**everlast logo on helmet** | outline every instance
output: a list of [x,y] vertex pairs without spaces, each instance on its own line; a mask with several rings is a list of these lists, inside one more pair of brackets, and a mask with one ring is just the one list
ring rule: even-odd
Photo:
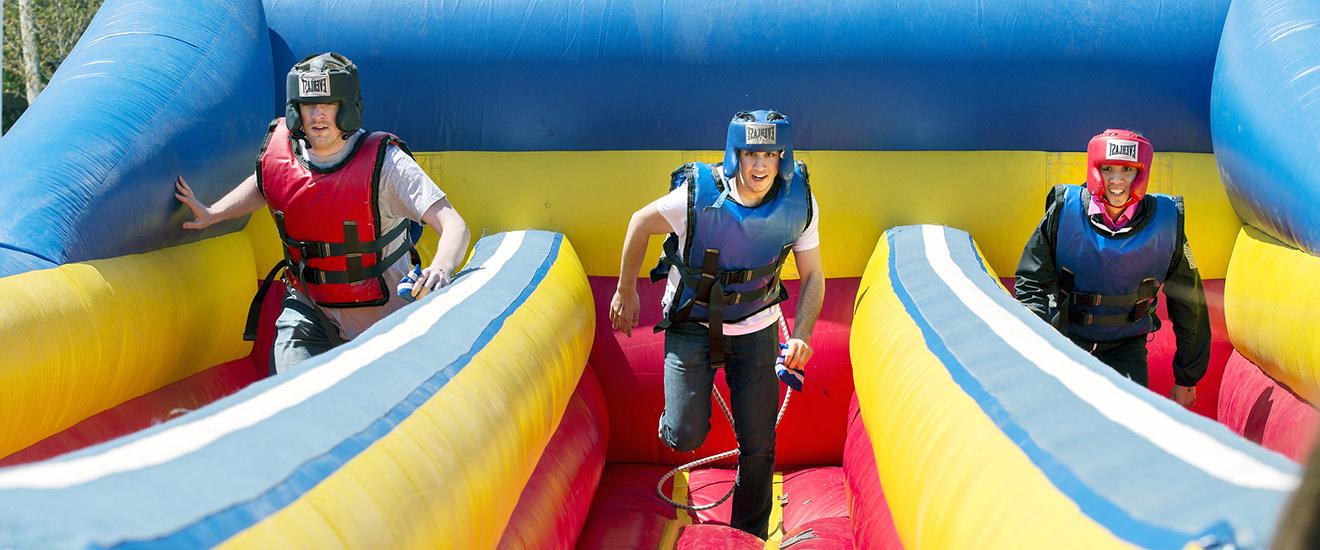
[[329,74],[325,73],[313,73],[300,75],[299,80],[299,93],[300,97],[327,97],[331,95]]
[[776,128],[774,124],[747,124],[745,128],[746,132],[745,140],[747,145],[772,145],[776,144]]
[[1133,162],[1138,162],[1138,142],[1127,140],[1112,139],[1107,142],[1106,160],[1119,160]]

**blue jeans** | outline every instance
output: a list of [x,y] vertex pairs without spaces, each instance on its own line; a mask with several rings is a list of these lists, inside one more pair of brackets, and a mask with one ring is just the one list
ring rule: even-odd
[[[773,325],[755,333],[724,337],[726,353],[725,379],[730,389],[730,407],[734,416],[735,434],[740,451],[738,462],[739,469],[732,498],[731,526],[766,540],[772,503],[775,439],[775,419],[777,415],[779,388],[773,365],[778,354],[778,327]],[[660,419],[660,437],[670,447],[679,452],[691,452],[703,443],[709,431],[715,370],[709,367],[707,328],[696,322],[688,321],[675,324],[665,332],[665,407]]]
[[276,322],[276,332],[271,351],[270,376],[287,370],[300,362],[325,352],[346,342],[339,334],[338,326],[319,310],[286,294],[282,303],[283,309]]

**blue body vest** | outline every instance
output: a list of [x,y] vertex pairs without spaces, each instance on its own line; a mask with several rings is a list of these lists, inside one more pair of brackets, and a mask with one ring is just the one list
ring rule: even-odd
[[686,320],[709,321],[712,317],[708,300],[718,292],[723,295],[718,316],[721,322],[738,322],[787,298],[778,273],[793,244],[804,232],[812,217],[811,196],[806,169],[802,163],[796,163],[794,173],[786,185],[781,178],[761,204],[755,207],[745,207],[734,201],[728,191],[735,181],[723,178],[722,171],[704,163],[689,163],[673,172],[670,190],[688,182],[687,244],[681,252],[673,235],[667,240],[661,266],[652,274],[653,279],[665,276],[664,264],[680,270],[681,280],[663,324],[657,330],[667,328],[671,322]]
[[1151,194],[1145,196],[1142,201],[1154,201],[1154,211],[1148,224],[1129,235],[1111,236],[1093,226],[1087,214],[1089,205],[1083,203],[1081,186],[1066,186],[1056,238],[1056,262],[1060,275],[1059,316],[1063,317],[1067,335],[1095,342],[1108,341],[1149,333],[1157,329],[1154,313],[1155,297],[1170,268],[1181,224],[1180,198]]

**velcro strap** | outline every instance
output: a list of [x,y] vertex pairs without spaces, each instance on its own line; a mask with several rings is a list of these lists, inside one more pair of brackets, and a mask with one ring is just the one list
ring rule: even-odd
[[1131,314],[1098,315],[1074,310],[1069,312],[1068,318],[1069,322],[1081,325],[1100,326],[1104,327],[1123,326],[1128,325],[1132,323]]
[[1058,281],[1059,289],[1063,292],[1073,294],[1075,279],[1075,273],[1066,267],[1060,270]]
[[720,368],[724,367],[725,357],[723,343],[723,300],[711,298],[723,296],[723,285],[717,276],[719,252],[717,249],[706,249],[704,255],[700,282],[695,293],[694,300],[699,303],[704,302],[708,309],[708,335],[710,368]]
[[1072,293],[1072,304],[1088,306],[1125,307],[1130,307],[1136,304],[1138,300],[1138,294],[1134,293],[1119,295],[1108,295],[1081,293]]
[[411,222],[403,221],[380,237],[371,241],[361,242],[354,239],[347,242],[335,243],[316,241],[300,241],[289,237],[281,231],[281,239],[286,246],[299,251],[301,259],[309,259],[345,256],[351,254],[372,254],[381,252],[407,230]]
[[725,293],[723,301],[724,305],[734,305],[746,302],[752,302],[763,299],[772,292],[778,291],[778,281],[777,277],[765,286],[757,289],[741,293]]
[[[724,367],[725,361],[723,334],[723,305],[722,300],[712,300],[708,307],[708,332],[710,368],[715,369]],[[716,279],[711,288],[711,294],[722,295],[724,286]]]
[[350,260],[357,259],[358,263],[350,261],[349,269],[341,271],[330,271],[309,267],[299,262],[297,272],[298,278],[307,283],[322,284],[348,284],[367,280],[380,275],[389,270],[396,261],[412,250],[412,246],[402,246],[372,266],[365,268],[361,267],[360,256],[350,256]]
[[720,273],[721,282],[727,285],[745,283],[754,280],[758,278],[775,274],[780,268],[780,264],[776,263],[749,270],[744,270],[724,271]]
[[722,274],[722,279],[725,284],[735,284],[748,282],[766,276],[777,276],[792,249],[792,242],[782,247],[781,252],[773,263],[749,270],[727,271]]
[[1084,293],[1072,293],[1072,302],[1077,305],[1116,307],[1134,307],[1145,301],[1153,301],[1158,292],[1159,286],[1158,281],[1153,278],[1146,278],[1141,282],[1137,292],[1119,295],[1107,295]]

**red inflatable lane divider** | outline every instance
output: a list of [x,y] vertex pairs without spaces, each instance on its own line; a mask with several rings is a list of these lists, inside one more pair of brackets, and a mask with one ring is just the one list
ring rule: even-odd
[[1318,413],[1313,406],[1300,398],[1287,387],[1272,379],[1250,360],[1234,351],[1225,368],[1218,406],[1218,419],[1238,434],[1267,448],[1283,454],[1300,463],[1304,463],[1315,441]]
[[576,390],[570,400],[557,429],[551,438],[519,500],[499,544],[498,548],[574,548],[589,511],[603,472],[608,430],[604,399],[598,380],[591,366],[587,365]]
[[879,480],[877,465],[870,439],[861,416],[858,398],[854,395],[850,403],[847,440],[845,444],[843,464],[853,539],[857,548],[878,549],[903,549]]

